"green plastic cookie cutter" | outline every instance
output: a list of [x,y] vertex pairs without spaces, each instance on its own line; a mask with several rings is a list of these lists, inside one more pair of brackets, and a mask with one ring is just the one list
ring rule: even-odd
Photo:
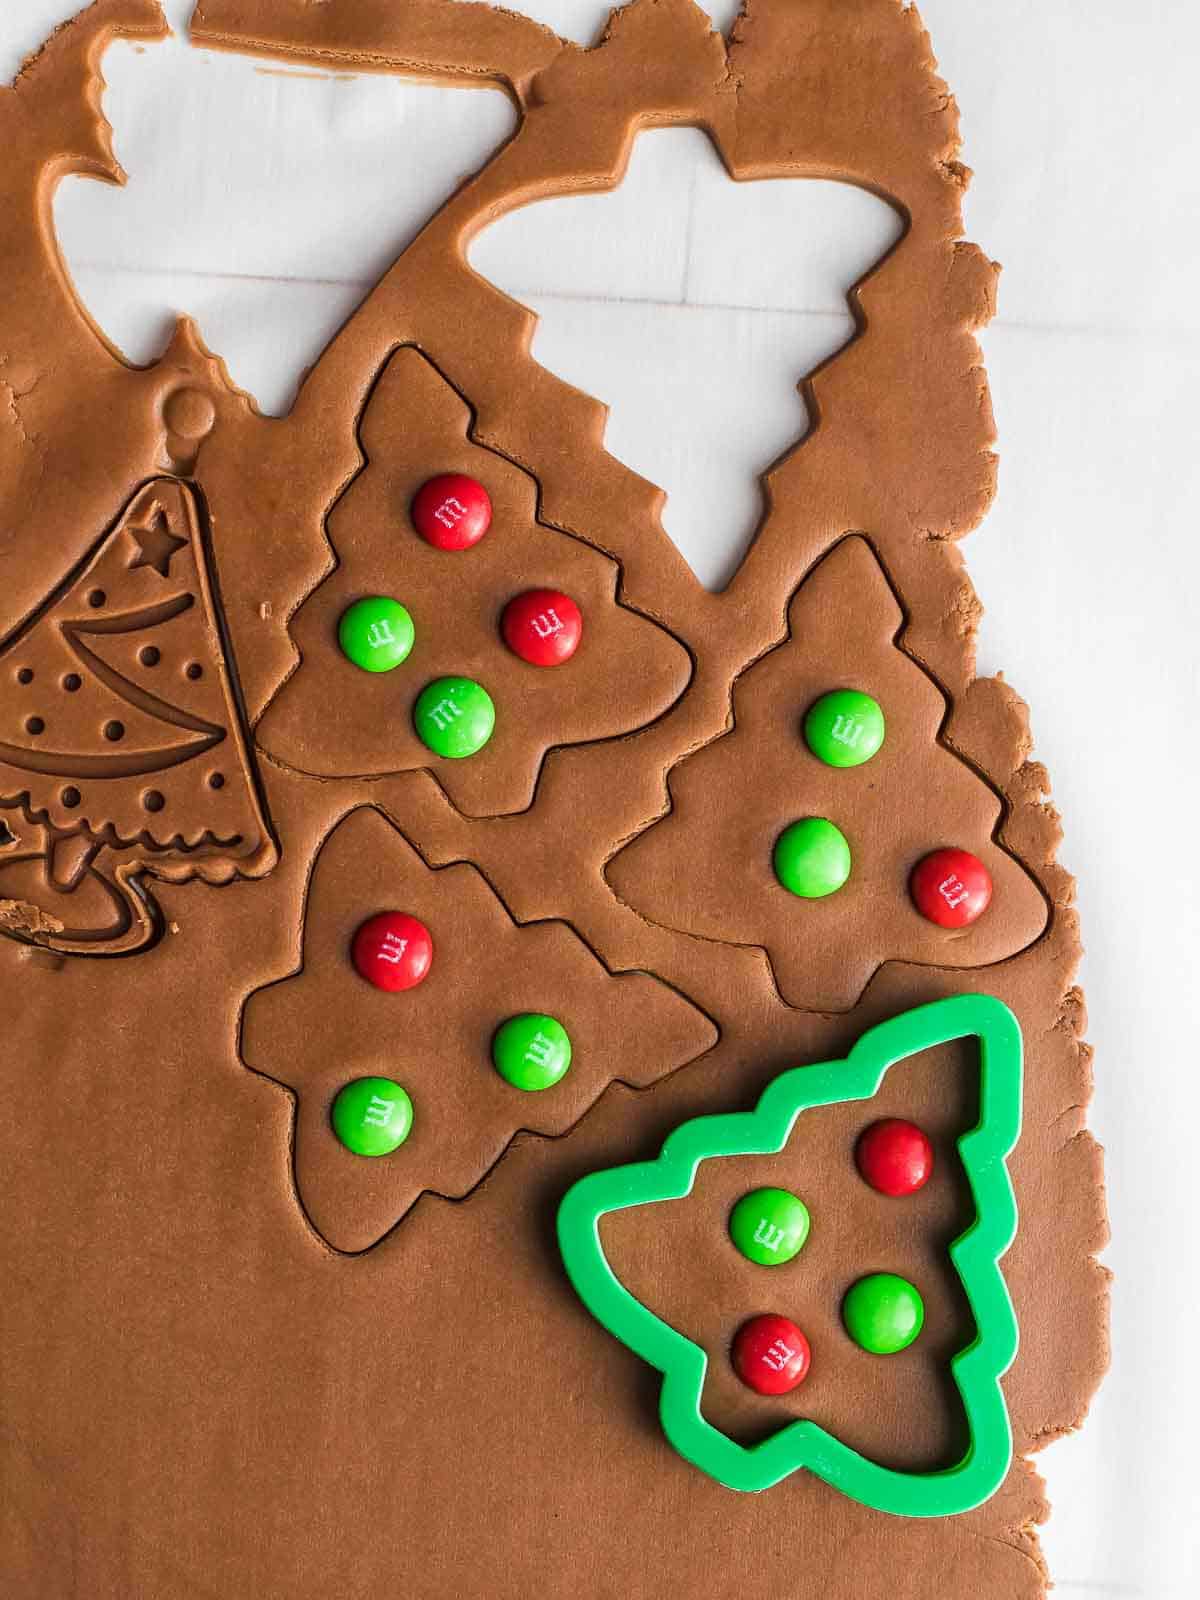
[[[753,1111],[695,1118],[671,1133],[655,1160],[593,1173],[576,1183],[561,1202],[557,1234],[568,1276],[587,1307],[606,1329],[663,1375],[659,1412],[666,1436],[680,1455],[728,1488],[757,1493],[804,1468],[852,1499],[892,1515],[943,1517],[975,1509],[999,1489],[1013,1455],[1011,1426],[1000,1382],[1018,1349],[1018,1325],[999,1263],[1016,1234],[1017,1210],[1006,1161],[1020,1134],[1023,1042],[1015,1015],[1000,1000],[982,995],[961,995],[910,1010],[864,1033],[846,1059],[790,1069],[773,1080]],[[712,1157],[775,1154],[784,1147],[800,1114],[814,1107],[872,1098],[892,1065],[919,1051],[973,1036],[980,1046],[980,1119],[957,1143],[975,1205],[975,1220],[948,1248],[973,1313],[977,1337],[949,1363],[968,1421],[970,1441],[964,1458],[948,1469],[916,1474],[887,1468],[864,1457],[809,1420],[794,1420],[751,1447],[735,1442],[702,1416],[701,1405],[707,1353],[640,1303],[616,1278],[600,1244],[599,1222],[609,1213],[687,1196],[700,1163]]]

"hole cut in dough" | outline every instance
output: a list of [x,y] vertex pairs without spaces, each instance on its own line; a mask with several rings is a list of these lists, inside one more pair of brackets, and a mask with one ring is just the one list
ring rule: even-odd
[[270,415],[287,413],[304,373],[371,288],[444,200],[512,134],[517,113],[500,88],[433,85],[384,74],[340,75],[190,47],[183,29],[195,0],[171,0],[165,7],[176,37],[146,46],[117,40],[103,57],[104,111],[113,128],[115,153],[129,176],[124,189],[73,177],[58,187],[54,214],[60,247],[80,298],[104,334],[129,361],[145,365],[160,355],[181,312],[195,317],[206,344],[224,359],[232,377]]
[[0,87],[9,87],[24,64],[60,25],[72,19],[82,8],[83,0],[8,0],[0,20]]
[[544,367],[610,406],[604,445],[612,455],[668,492],[662,524],[702,585],[717,592],[731,581],[752,540],[763,510],[760,474],[807,433],[810,422],[797,384],[848,342],[856,332],[847,293],[895,244],[905,230],[901,215],[883,199],[846,183],[807,179],[731,181],[707,135],[691,128],[641,132],[622,183],[614,191],[549,199],[508,214],[479,234],[470,247],[471,267],[539,315],[532,353]]
[[[522,0],[508,8],[521,12],[550,28],[561,37],[589,47],[598,39],[614,9],[621,9],[611,0]],[[700,9],[708,15],[714,29],[727,37],[742,8],[742,0],[695,0]]]

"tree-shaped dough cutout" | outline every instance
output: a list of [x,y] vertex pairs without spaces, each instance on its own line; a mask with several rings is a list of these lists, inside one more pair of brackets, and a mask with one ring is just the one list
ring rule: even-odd
[[[372,389],[359,428],[364,467],[328,517],[327,532],[339,565],[300,608],[290,629],[303,661],[257,727],[262,748],[298,770],[323,776],[379,775],[426,767],[460,810],[472,816],[521,811],[531,803],[544,756],[550,748],[616,737],[649,723],[674,703],[690,679],[690,657],[660,625],[619,603],[619,567],[596,548],[538,519],[538,485],[528,473],[474,439],[470,407],[421,352],[406,346],[391,356]],[[494,706],[494,727],[482,745],[466,756],[448,757],[421,738],[414,716],[423,690],[448,680],[479,685]],[[581,638],[570,658],[552,666],[531,663],[506,641],[505,608],[531,594],[566,596],[582,617]],[[491,500],[490,526],[470,545],[442,549],[422,536],[414,520],[414,501],[430,479],[469,478]],[[401,604],[412,620],[413,643],[403,660],[386,671],[365,670],[339,648],[339,622],[350,605],[380,596]],[[466,506],[461,485],[429,509],[429,528],[455,543],[455,520]],[[527,619],[531,639],[556,638],[567,613],[549,597]]]
[[278,857],[257,788],[196,495],[181,481],[153,480],[134,495],[114,525],[45,603],[0,645],[0,803],[13,838],[0,849],[0,929],[67,952],[128,953],[154,941],[160,921],[142,880],[148,875],[179,883],[195,877],[213,884],[263,876]]
[[[885,1512],[918,1517],[944,1517],[978,1507],[1000,1487],[1012,1461],[1012,1435],[1001,1380],[1016,1355],[1019,1329],[999,1262],[1016,1236],[1017,1211],[1006,1161],[1020,1134],[1023,1042],[1016,1018],[1003,1003],[984,995],[961,995],[919,1007],[868,1030],[844,1059],[790,1069],[774,1080],[753,1110],[693,1119],[671,1133],[656,1159],[589,1175],[574,1186],[559,1208],[558,1235],[568,1275],[590,1312],[615,1336],[663,1375],[659,1412],[665,1433],[680,1455],[730,1489],[766,1490],[804,1468],[849,1497]],[[795,1357],[802,1342],[781,1318],[778,1340],[763,1351],[768,1374],[791,1368],[798,1405],[780,1418],[764,1397],[764,1422],[774,1424],[748,1444],[712,1421],[704,1403],[709,1354],[630,1291],[614,1268],[606,1226],[619,1217],[644,1237],[656,1229],[656,1210],[701,1194],[700,1170],[710,1163],[728,1165],[743,1178],[749,1201],[758,1203],[755,1159],[772,1157],[796,1141],[812,1233],[824,1228],[843,1251],[844,1267],[830,1278],[814,1262],[808,1292],[837,1293],[845,1347],[858,1341],[860,1362],[900,1362],[928,1331],[919,1322],[887,1346],[894,1324],[862,1317],[862,1290],[893,1294],[892,1306],[907,1304],[895,1284],[920,1289],[894,1270],[911,1252],[912,1223],[902,1212],[917,1196],[871,1195],[867,1178],[854,1175],[855,1144],[845,1140],[821,1161],[806,1143],[811,1124],[832,1108],[858,1107],[864,1132],[870,1129],[890,1072],[908,1058],[961,1039],[978,1043],[978,1119],[956,1144],[970,1198],[969,1223],[948,1246],[947,1257],[971,1311],[971,1333],[947,1365],[965,1417],[966,1439],[956,1460],[933,1470],[903,1470],[861,1451],[804,1413],[805,1371]],[[751,1241],[742,1251],[748,1289],[746,1312],[787,1313],[804,1291],[806,1244],[784,1265],[769,1265],[764,1251]],[[835,1198],[837,1181],[848,1173],[881,1209],[897,1208],[892,1247],[848,1222]],[[710,1207],[709,1226],[732,1262],[739,1258],[736,1216]],[[840,1336],[830,1328],[805,1351],[810,1372],[840,1357],[831,1347]],[[864,1392],[849,1376],[843,1414],[853,1418]],[[737,1329],[731,1325],[720,1358],[739,1360]],[[701,1250],[692,1263],[711,1294],[715,1286]],[[783,1230],[761,1225],[752,1239],[774,1244]],[[783,1393],[783,1385],[755,1384],[759,1397]]]
[[[487,1174],[519,1129],[552,1136],[570,1130],[614,1078],[643,1087],[699,1056],[716,1040],[708,1019],[677,993],[645,974],[612,975],[564,922],[517,925],[479,871],[465,862],[432,870],[385,816],[364,807],[340,822],[316,856],[304,913],[302,963],[298,973],[252,994],[244,1010],[241,1053],[248,1067],[290,1088],[297,1098],[293,1167],[299,1200],[316,1231],[338,1249],[357,1252],[372,1245],[401,1218],[425,1189],[453,1199],[466,1194]],[[338,1139],[332,1115],[337,1097],[347,1086],[378,1077],[399,1086],[411,1107],[411,1128],[401,1145],[383,1155],[365,1156]],[[395,993],[376,986],[354,964],[355,936],[366,922],[390,912],[419,922],[432,953],[423,979]],[[520,1068],[544,1066],[548,1050],[535,1025],[518,1042],[515,1074],[505,1077],[497,1066],[499,1029],[514,1019],[551,1019],[570,1041],[569,1065],[553,1084],[533,1089]],[[404,954],[395,937],[383,946],[385,982],[389,958]]]
[[[713,941],[764,947],[783,1000],[810,1010],[849,1010],[885,960],[961,968],[989,965],[1028,947],[1046,926],[1046,901],[1028,872],[994,840],[1003,806],[996,792],[939,737],[948,705],[934,682],[897,644],[904,617],[869,543],[855,535],[842,540],[798,589],[789,607],[787,639],[744,672],[733,686],[733,728],[677,765],[669,774],[670,811],[611,860],[605,874],[620,898],[652,921]],[[992,880],[991,902],[977,920],[958,928],[942,927],[919,912],[909,888],[912,871],[928,854],[948,848],[964,849],[975,857]],[[859,765],[831,766],[805,740],[806,715],[826,696],[842,690],[868,697],[880,709],[886,730],[878,752]],[[788,829],[811,820],[834,825],[850,872],[842,887],[808,898],[787,888],[776,871],[776,849]],[[829,728],[855,738],[855,724],[830,719]]]

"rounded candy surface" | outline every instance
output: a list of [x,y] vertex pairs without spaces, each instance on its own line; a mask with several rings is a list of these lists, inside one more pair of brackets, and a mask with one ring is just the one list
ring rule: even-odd
[[926,1134],[913,1123],[899,1119],[885,1119],[875,1123],[865,1130],[858,1140],[855,1155],[860,1174],[869,1185],[878,1192],[891,1197],[907,1196],[920,1190],[931,1176],[933,1168],[933,1148]]
[[956,929],[970,925],[988,908],[992,894],[992,880],[986,867],[976,856],[959,848],[943,848],[924,857],[913,870],[910,880],[910,893],[917,908],[926,919],[944,928]]
[[445,551],[463,551],[477,544],[489,530],[492,517],[492,505],[486,489],[477,480],[462,474],[442,474],[429,479],[416,494],[411,507],[412,521],[418,532],[430,545]]
[[501,631],[506,644],[517,656],[535,666],[550,667],[561,665],[570,659],[578,648],[582,635],[582,615],[575,601],[562,592],[548,589],[532,589],[518,595],[507,604],[501,620]]
[[919,1292],[910,1282],[894,1274],[878,1273],[864,1277],[854,1284],[843,1300],[842,1317],[847,1331],[856,1344],[869,1353],[886,1355],[902,1351],[912,1344],[921,1332],[924,1320],[924,1306]]
[[399,992],[413,988],[427,976],[432,961],[433,947],[429,929],[416,918],[402,912],[385,912],[371,918],[360,926],[353,939],[352,960],[357,972],[374,986],[388,992]]
[[855,690],[837,690],[823,695],[809,709],[804,722],[804,736],[810,750],[827,765],[839,768],[857,767],[870,760],[883,745],[886,730],[883,712],[877,701],[865,693]]
[[495,728],[495,706],[488,692],[478,683],[467,678],[449,677],[431,682],[421,693],[414,708],[414,724],[421,741],[435,754],[451,759],[462,759],[474,755],[488,743]]
[[780,1188],[764,1187],[747,1193],[735,1205],[729,1219],[730,1234],[739,1251],[749,1260],[763,1266],[782,1265],[794,1259],[806,1242],[810,1228],[810,1216],[804,1202],[791,1192]]
[[773,1313],[753,1317],[740,1328],[734,1339],[731,1354],[733,1365],[738,1375],[747,1386],[759,1394],[773,1396],[785,1394],[796,1388],[808,1374],[811,1357],[810,1347],[804,1333],[789,1319]]
[[558,1083],[570,1067],[572,1055],[571,1041],[563,1025],[557,1019],[544,1014],[526,1013],[512,1017],[497,1030],[492,1043],[492,1057],[496,1070],[514,1087],[528,1091],[544,1090]]
[[377,1157],[389,1154],[405,1142],[412,1128],[413,1108],[409,1095],[398,1083],[383,1077],[368,1077],[353,1081],[342,1088],[333,1102],[331,1118],[335,1133],[343,1145],[354,1153],[365,1157]]
[[781,834],[775,844],[773,860],[776,877],[785,889],[801,898],[822,898],[839,890],[849,878],[851,869],[851,852],[845,836],[832,822],[821,818],[807,818],[792,824]]
[[373,673],[388,672],[403,663],[411,652],[415,638],[414,626],[408,610],[392,597],[372,596],[357,600],[342,613],[338,628],[339,645],[344,655],[361,669]]

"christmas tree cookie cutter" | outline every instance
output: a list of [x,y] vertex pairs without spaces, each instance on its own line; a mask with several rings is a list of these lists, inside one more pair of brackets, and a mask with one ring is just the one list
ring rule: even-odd
[[[773,1081],[751,1112],[700,1117],[684,1123],[667,1138],[657,1159],[590,1174],[575,1184],[559,1206],[558,1239],[569,1278],[587,1307],[608,1331],[663,1374],[659,1412],[665,1435],[681,1456],[727,1487],[753,1493],[770,1487],[803,1468],[852,1499],[884,1512],[914,1517],[941,1517],[972,1510],[992,1496],[1008,1473],[1013,1453],[1011,1426],[1000,1382],[1018,1349],[1018,1324],[999,1263],[1016,1235],[1017,1209],[1006,1161],[1020,1132],[1023,1053],[1020,1029],[1013,1013],[1001,1001],[985,995],[960,995],[921,1006],[868,1030],[844,1059],[787,1070]],[[923,1473],[900,1472],[872,1462],[811,1421],[796,1419],[753,1446],[740,1445],[703,1417],[701,1400],[708,1357],[704,1350],[656,1316],[618,1281],[604,1253],[598,1227],[608,1213],[689,1195],[700,1163],[712,1157],[774,1154],[784,1147],[800,1114],[815,1107],[874,1097],[890,1067],[918,1051],[973,1036],[980,1048],[980,1114],[978,1124],[957,1141],[976,1209],[975,1220],[948,1248],[976,1322],[976,1338],[949,1364],[965,1410],[971,1440],[963,1459],[947,1469]]]

